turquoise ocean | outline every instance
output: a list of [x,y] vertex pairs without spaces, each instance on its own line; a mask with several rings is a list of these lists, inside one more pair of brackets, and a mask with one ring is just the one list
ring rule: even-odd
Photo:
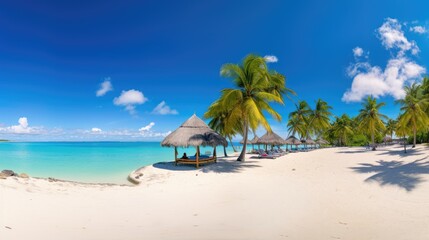
[[[4,169],[9,169],[19,173],[26,173],[34,177],[50,177],[67,180],[95,183],[116,183],[123,184],[128,183],[127,177],[130,172],[138,168],[160,162],[174,160],[174,148],[161,147],[159,142],[0,142],[0,171]],[[195,148],[178,148],[179,153],[179,157],[185,152],[189,155],[195,155]],[[217,156],[223,156],[223,147],[217,147]],[[213,152],[213,148],[202,148],[201,152],[209,151]],[[233,153],[232,148],[228,147],[226,152]]]

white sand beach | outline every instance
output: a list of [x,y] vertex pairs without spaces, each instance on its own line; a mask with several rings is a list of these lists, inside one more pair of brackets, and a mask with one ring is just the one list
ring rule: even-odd
[[144,181],[138,186],[89,185],[65,182],[52,182],[42,179],[20,179],[13,177],[0,181],[0,240],[25,239],[92,239],[294,239],[429,239],[429,171],[428,146],[419,146],[404,155],[401,147],[397,146],[370,151],[359,148],[330,148],[290,154],[276,159],[264,159],[248,158],[245,163],[235,162],[233,157],[221,160],[217,163],[198,169],[187,166],[174,167],[172,163],[161,163],[144,168]]

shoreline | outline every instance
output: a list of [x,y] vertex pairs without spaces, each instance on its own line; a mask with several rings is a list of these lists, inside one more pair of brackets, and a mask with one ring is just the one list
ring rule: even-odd
[[[14,179],[18,181],[21,179],[30,179],[43,180],[49,182],[57,182],[68,183],[85,186],[136,186],[140,185],[129,180],[129,175],[133,172],[140,172],[145,174],[145,170],[148,171],[147,169],[156,165],[170,164],[174,165],[174,161],[162,161],[140,167],[130,172],[131,173],[123,178],[129,182],[125,183],[97,182],[88,182],[76,180],[70,180],[52,177],[48,177],[30,176],[28,178],[24,178],[17,176],[13,176],[7,177]],[[288,154],[292,154],[303,153],[311,151],[326,149],[344,149],[342,148],[359,149],[369,151],[365,147],[357,146],[346,146],[342,147],[330,146],[332,147],[327,147],[315,149],[311,149],[306,151],[289,152]],[[189,171],[193,170],[198,171],[202,169],[207,166],[203,166],[197,169],[192,166],[186,165],[179,165],[165,170],[181,169],[185,169]],[[227,158],[223,156],[217,158],[220,160],[228,159],[232,157],[238,157],[240,151],[237,152],[229,153]],[[402,147],[403,150],[402,145],[395,144],[391,145],[384,146],[376,151],[384,150],[385,147],[392,147],[397,148]],[[246,153],[246,161],[255,156],[255,154]],[[429,146],[429,145],[425,144],[418,144],[417,148],[421,147],[425,147]],[[412,149],[411,147],[407,147],[407,151]],[[6,179],[0,179],[1,181]],[[264,157],[260,159],[265,159]]]
[[[29,176],[25,178],[17,176],[10,176],[5,179],[0,179],[0,184],[2,180],[10,179],[9,178],[19,182],[20,181],[25,181],[30,179],[40,180],[55,183],[55,182],[62,183],[68,183],[77,185],[88,186],[117,186],[132,187],[140,185],[135,183],[134,183],[128,179],[129,175],[123,178],[127,178],[128,184],[111,183],[99,182],[87,182],[74,180],[70,180],[62,179],[51,177],[47,177]],[[145,166],[140,167],[135,170],[133,170],[130,174],[134,172],[141,172],[145,174],[144,170],[155,165],[170,164],[174,164],[174,161],[164,162],[166,161],[156,162],[156,163]],[[236,157],[240,154],[236,152],[228,155],[228,157],[218,157],[219,160],[223,160],[223,159],[232,157]],[[191,166],[187,166],[179,165],[176,169],[180,169],[184,167],[189,171],[192,171]],[[196,168],[193,170],[197,171],[204,167]],[[14,169],[9,169],[12,170]]]

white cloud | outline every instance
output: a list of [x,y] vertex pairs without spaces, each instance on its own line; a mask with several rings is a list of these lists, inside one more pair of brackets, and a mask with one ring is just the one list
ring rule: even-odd
[[43,132],[43,129],[40,127],[29,127],[28,120],[26,117],[20,117],[18,121],[18,125],[15,125],[7,127],[0,128],[0,132],[4,133],[13,134],[38,134]]
[[178,114],[178,111],[170,108],[168,105],[166,105],[165,101],[162,101],[156,106],[152,112],[152,113],[156,114],[165,115],[170,114],[174,114],[172,115]]
[[404,97],[404,93],[403,89],[404,85],[418,79],[421,75],[425,73],[426,69],[423,67],[405,57],[401,57],[397,58],[393,58],[389,60],[385,69],[383,70],[378,66],[372,66],[368,63],[355,63],[348,71],[349,76],[353,77],[352,87],[344,93],[342,100],[346,102],[352,102],[361,101],[366,96],[372,95],[377,98],[382,96],[391,95],[396,99],[400,99]]
[[155,124],[156,123],[152,122],[150,123],[146,126],[139,129],[140,132],[149,131]]
[[133,89],[126,91],[122,91],[120,96],[115,98],[114,99],[114,104],[118,106],[125,106],[125,108],[130,114],[134,114],[135,112],[135,105],[137,105],[145,103],[148,99],[144,97],[143,93],[139,91]]
[[171,132],[172,131],[164,132],[157,132],[145,131],[140,133],[141,137],[148,138],[157,138],[164,137],[168,136]]
[[112,83],[111,85],[110,77],[104,79],[106,80],[104,81],[100,84],[100,88],[96,91],[96,96],[98,97],[103,96],[108,92],[113,90]]
[[103,131],[99,128],[92,128],[91,131],[93,133],[100,133]]
[[412,54],[415,55],[419,52],[419,48],[414,41],[409,41],[405,36],[401,25],[397,19],[387,18],[386,20],[380,28],[378,28],[378,35],[386,49],[399,49],[398,55],[402,56],[407,51],[411,50]]
[[265,61],[269,63],[273,63],[278,62],[278,58],[276,56],[272,55],[267,55],[265,56],[264,57]]
[[[373,66],[368,62],[354,62],[347,70],[347,75],[353,79],[351,88],[346,91],[342,97],[342,101],[349,102],[355,102],[360,101],[365,97],[371,95],[375,97],[390,96],[396,99],[400,99],[404,97],[403,86],[417,80],[426,72],[425,68],[409,58],[405,55],[409,50],[414,56],[419,50],[416,43],[407,39],[401,29],[401,24],[395,19],[388,18],[378,30],[382,44],[388,49],[398,49],[397,55],[392,57],[388,60],[385,68],[378,66]],[[355,48],[353,51],[356,57]]]
[[423,26],[412,26],[414,27],[410,27],[410,31],[420,34],[423,34],[427,32],[427,29]]
[[362,48],[358,47],[356,47],[353,49],[353,53],[355,57],[359,57],[363,55],[363,51],[364,52]]

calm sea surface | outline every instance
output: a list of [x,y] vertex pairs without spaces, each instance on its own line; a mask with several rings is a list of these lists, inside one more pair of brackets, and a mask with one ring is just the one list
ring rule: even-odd
[[[86,182],[109,183],[127,183],[127,177],[130,172],[140,167],[150,165],[157,162],[174,160],[174,148],[165,148],[161,147],[159,142],[0,142],[0,171],[4,169],[10,169],[16,172],[21,173],[25,172],[31,176],[44,177],[51,177],[61,179]],[[189,155],[195,154],[195,148],[178,148],[179,152],[179,157],[185,152]],[[223,156],[223,147],[217,147],[218,156]],[[212,151],[212,148],[204,148],[200,151],[203,153],[208,150]],[[232,153],[232,148],[228,147],[227,151]]]

